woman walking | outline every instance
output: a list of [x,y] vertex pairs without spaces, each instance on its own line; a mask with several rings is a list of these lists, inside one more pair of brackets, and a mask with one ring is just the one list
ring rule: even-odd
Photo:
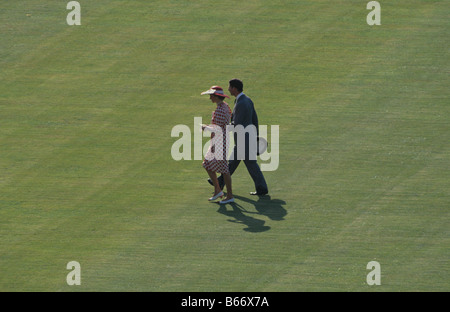
[[211,131],[211,143],[202,165],[207,172],[214,186],[214,196],[208,199],[212,201],[224,196],[224,194],[219,185],[216,172],[222,173],[227,190],[225,199],[218,203],[223,204],[234,202],[231,183],[231,177],[228,165],[228,147],[229,143],[226,128],[230,121],[232,112],[230,108],[224,99],[230,97],[224,94],[223,88],[217,86],[213,86],[208,90],[200,94],[203,95],[210,95],[211,102],[216,104],[216,109],[212,114],[211,125],[202,125],[202,130]]

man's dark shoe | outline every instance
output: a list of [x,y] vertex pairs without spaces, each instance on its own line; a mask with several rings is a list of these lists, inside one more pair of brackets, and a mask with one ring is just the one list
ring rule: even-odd
[[[207,180],[210,185],[214,186],[214,185],[211,179],[209,179]],[[225,184],[221,184],[219,180],[219,186],[223,191],[224,185]]]
[[250,192],[250,195],[264,196],[265,195],[269,193],[267,192]]

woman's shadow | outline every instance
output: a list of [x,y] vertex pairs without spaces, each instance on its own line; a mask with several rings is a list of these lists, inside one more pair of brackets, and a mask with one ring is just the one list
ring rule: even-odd
[[277,221],[282,221],[287,214],[286,208],[281,207],[287,203],[285,201],[278,199],[273,199],[268,195],[258,197],[258,200],[252,200],[242,196],[234,195],[235,198],[254,205],[256,212],[252,211],[248,211],[236,202],[229,204],[232,208],[232,210],[227,209],[227,205],[220,205],[218,212],[234,219],[229,220],[227,221],[244,224],[248,227],[243,229],[244,231],[253,232],[264,232],[270,230],[270,226],[265,225],[265,221],[248,215],[246,214],[262,215],[267,217],[272,220]]

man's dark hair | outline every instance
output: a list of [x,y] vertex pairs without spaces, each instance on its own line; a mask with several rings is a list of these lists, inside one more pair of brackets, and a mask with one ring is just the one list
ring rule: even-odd
[[234,87],[240,92],[244,91],[243,90],[243,82],[241,80],[234,78],[236,79],[232,79],[229,81],[229,85],[232,87]]

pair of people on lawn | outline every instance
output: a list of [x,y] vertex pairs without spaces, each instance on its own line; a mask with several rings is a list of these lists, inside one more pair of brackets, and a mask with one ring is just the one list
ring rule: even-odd
[[[212,103],[216,104],[216,108],[212,115],[211,125],[202,125],[202,131],[211,131],[211,143],[202,165],[208,173],[209,177],[208,182],[214,186],[214,195],[208,200],[213,201],[225,196],[222,190],[226,185],[226,198],[218,203],[225,204],[234,202],[231,177],[243,159],[249,173],[255,184],[255,191],[249,194],[261,196],[268,194],[267,184],[264,177],[256,160],[256,150],[253,154],[250,148],[257,148],[249,142],[251,142],[251,133],[245,132],[245,140],[239,140],[236,131],[234,131],[234,149],[229,160],[227,159],[228,143],[227,127],[230,123],[235,128],[241,125],[241,129],[245,129],[249,126],[253,126],[258,132],[258,118],[252,100],[243,93],[243,82],[238,79],[233,79],[229,81],[228,92],[237,99],[235,99],[234,107],[232,112],[229,106],[224,100],[230,97],[224,93],[223,89],[219,86],[213,86],[208,90],[200,94],[205,95],[209,95]],[[217,178],[217,172],[222,174]],[[216,135],[220,133],[224,135]]]

